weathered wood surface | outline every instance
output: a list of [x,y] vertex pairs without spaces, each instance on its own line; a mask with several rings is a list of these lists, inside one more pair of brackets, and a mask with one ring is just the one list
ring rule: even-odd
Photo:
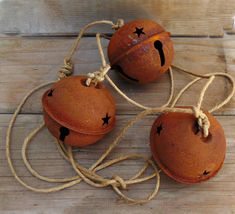
[[[65,35],[77,33],[83,25],[95,20],[104,19],[110,19],[114,21],[119,18],[123,18],[127,21],[138,18],[147,18],[155,20],[161,23],[169,31],[174,35],[201,36],[223,36],[223,28],[230,30],[233,25],[234,7],[235,9],[234,0],[229,0],[225,1],[221,0],[163,0],[156,1],[150,0],[116,0],[112,1],[108,0],[89,0],[85,1],[67,0],[40,0],[36,1],[26,0],[5,0],[0,2],[0,35],[9,34],[13,35],[18,34],[27,35],[31,34],[36,35]],[[111,29],[104,28],[108,33]],[[90,32],[96,32],[96,28],[94,30]]]
[[[56,78],[56,71],[59,67],[68,48],[75,38],[14,38],[3,38],[0,50],[1,75],[0,130],[2,142],[0,148],[0,213],[98,213],[102,212],[107,213],[163,213],[206,213],[231,213],[235,211],[234,199],[235,200],[234,162],[235,140],[234,131],[235,126],[234,101],[221,111],[216,112],[218,119],[224,128],[226,134],[228,145],[226,161],[222,170],[217,177],[205,183],[191,186],[177,184],[162,174],[162,182],[159,195],[151,202],[142,206],[129,206],[118,201],[116,196],[110,188],[104,189],[95,189],[83,183],[63,191],[47,195],[34,193],[23,188],[12,176],[5,160],[5,133],[12,112],[21,99],[28,90],[41,83]],[[217,72],[217,71],[228,72],[234,75],[234,54],[235,45],[233,36],[222,39],[186,38],[174,38],[176,52],[175,63],[193,71],[203,73],[210,71]],[[59,177],[65,174],[72,175],[72,170],[60,156],[57,151],[50,134],[46,130],[35,139],[30,149],[30,159],[35,167],[43,174],[54,177]],[[42,184],[33,178],[24,167],[21,159],[20,152],[22,140],[30,130],[42,121],[42,116],[34,113],[40,113],[40,92],[30,99],[24,110],[24,114],[20,116],[17,122],[13,140],[13,158],[19,174],[27,181],[36,186],[48,185]],[[111,75],[126,93],[143,103],[157,105],[164,102],[168,94],[169,87],[167,74],[160,82],[141,87],[128,84],[116,75]],[[132,116],[126,114],[132,114],[137,112],[114,92],[118,108],[118,123],[114,132],[106,137],[102,142],[82,150],[79,153],[79,160],[87,166],[94,162],[118,132]],[[121,143],[111,156],[130,152],[149,153],[148,143],[149,129],[155,117],[151,116],[134,126],[127,134]],[[92,71],[99,67],[99,58],[94,38],[84,38],[79,51],[75,58],[76,68],[76,74]],[[227,84],[223,79],[212,86],[206,97],[206,105],[211,106],[217,102],[225,95]],[[138,162],[127,162],[112,168],[108,175],[117,173],[127,177],[142,164]],[[137,197],[150,191],[154,183],[150,182],[136,187],[133,194]],[[177,91],[192,78],[175,71],[176,85]],[[196,94],[202,86],[198,85],[182,99],[182,103],[194,104]]]
[[[56,80],[58,70],[63,62],[63,60],[75,38],[15,38],[2,38],[0,45],[0,67],[1,77],[0,100],[0,113],[12,113],[19,102],[28,91],[34,87],[47,81]],[[201,73],[216,72],[229,72],[234,73],[234,57],[235,47],[234,36],[228,36],[227,38],[221,39],[215,39],[202,38],[198,39],[188,38],[173,38],[175,46],[175,55],[174,64],[195,72]],[[162,77],[158,82],[142,86],[128,83],[113,71],[111,71],[111,76],[117,84],[122,89],[131,97],[145,105],[158,106],[166,102],[169,92],[169,78],[167,74]],[[99,69],[100,65],[100,59],[97,48],[95,38],[84,38],[81,43],[80,48],[74,58],[75,66],[75,74],[85,74]],[[228,82],[221,78],[216,78],[215,83],[211,85],[205,99],[205,105],[208,109],[221,101],[227,93]],[[183,103],[187,105],[195,104],[198,97],[200,88],[205,82],[205,80],[191,88],[183,97],[179,104]],[[41,108],[40,104],[42,91],[35,94],[23,110],[27,113],[41,113]],[[111,89],[117,101],[118,113],[125,114],[134,112],[138,109],[129,104],[112,89]],[[193,78],[174,69],[175,87],[177,92],[188,82]],[[216,113],[219,114],[234,114],[235,110],[235,106],[229,104]],[[103,41],[105,48],[107,45],[107,41]]]
[[[218,175],[210,181],[200,184],[190,186],[179,184],[161,174],[161,187],[158,196],[153,200],[147,204],[134,206],[127,205],[117,200],[116,195],[112,192],[111,188],[97,189],[83,183],[60,192],[49,194],[44,194],[34,193],[23,188],[12,176],[5,159],[5,143],[0,145],[0,213],[63,213],[67,214],[78,213],[137,213],[201,213],[233,213],[235,210],[235,194],[234,190],[235,186],[234,176],[235,160],[234,156],[235,148],[235,116],[216,116],[224,128],[227,139],[227,154],[224,166]],[[29,154],[29,158],[36,169],[44,175],[52,177],[59,177],[73,175],[71,167],[62,159],[57,150],[50,134],[45,130],[37,136],[30,147]],[[32,185],[44,187],[49,185],[37,181],[29,174],[23,165],[20,154],[20,150],[23,139],[27,133],[39,124],[42,120],[41,115],[32,115],[21,115],[17,121],[13,139],[14,141],[12,147],[14,163],[20,176]],[[149,116],[129,130],[124,138],[111,156],[112,157],[125,153],[136,152],[138,153],[149,154],[148,139],[151,126],[155,117]],[[98,157],[118,132],[132,116],[128,116],[122,115],[117,118],[118,123],[114,131],[110,134],[101,142],[87,148],[80,150],[77,157],[80,162],[87,166],[91,165]],[[128,178],[144,163],[132,161],[129,161],[112,168],[111,172],[105,171],[100,174],[111,176],[114,174],[118,174]],[[128,191],[127,194],[138,197],[148,194],[153,186],[153,182],[147,182],[141,185],[138,185]],[[0,115],[0,130],[4,139],[10,115]]]
[[[235,148],[235,98],[221,110],[214,112],[217,118],[224,128],[227,140],[227,154],[224,166],[218,175],[210,181],[201,184],[189,186],[176,183],[161,173],[161,186],[159,194],[154,200],[147,204],[140,206],[130,206],[117,200],[117,196],[112,192],[111,188],[97,189],[83,183],[60,192],[49,194],[38,194],[27,190],[14,179],[7,165],[5,157],[5,139],[7,126],[11,116],[18,103],[29,90],[40,84],[57,78],[57,72],[62,64],[63,60],[80,28],[91,21],[102,19],[110,19],[114,21],[118,18],[123,18],[127,21],[137,18],[150,18],[163,24],[166,29],[172,33],[175,46],[175,53],[174,64],[197,73],[220,72],[227,72],[235,77],[235,35],[224,35],[223,28],[230,34],[234,34],[234,27],[235,4],[234,0],[198,0],[169,0],[165,1],[141,0],[113,0],[87,1],[65,0],[0,0],[0,153],[0,213],[6,214],[19,213],[60,213],[68,214],[79,213],[131,213],[135,214],[144,213],[235,213],[235,160],[234,156]],[[17,171],[26,181],[35,186],[48,186],[48,184],[39,182],[28,173],[23,164],[20,152],[22,141],[27,134],[42,121],[40,101],[43,90],[31,97],[18,118],[14,132],[12,152]],[[39,134],[30,147],[29,157],[33,165],[41,174],[53,177],[57,177],[73,175],[72,169],[60,156],[54,144],[52,136],[45,130]],[[169,78],[166,73],[158,82],[143,86],[135,85],[126,82],[113,71],[109,74],[125,93],[144,105],[159,106],[165,102],[169,93]],[[82,164],[89,166],[95,161],[129,119],[139,110],[128,103],[110,88],[117,102],[117,125],[114,131],[99,143],[79,151],[78,158]],[[150,115],[129,130],[125,137],[109,158],[125,153],[140,153],[149,154],[149,131],[155,117]],[[79,50],[74,58],[75,66],[75,74],[83,74],[97,70],[100,65],[100,61],[94,37],[87,37],[82,40]],[[210,86],[205,98],[204,107],[209,108],[221,101],[228,92],[229,88],[228,82],[223,79],[216,78],[216,82]],[[120,174],[127,179],[141,166],[141,162],[130,161],[122,163],[108,171],[99,172],[104,175]],[[204,82],[202,81],[185,94],[178,104],[185,105],[195,105],[200,90]],[[193,78],[174,69],[175,85],[176,93]],[[135,190],[131,188],[128,194],[138,197],[148,193],[153,188],[153,181],[144,184],[135,186]],[[94,36],[93,32],[112,32],[106,27],[98,27],[90,31]],[[109,42],[103,41],[105,51]],[[209,36],[214,37],[223,37],[224,38],[200,38]]]

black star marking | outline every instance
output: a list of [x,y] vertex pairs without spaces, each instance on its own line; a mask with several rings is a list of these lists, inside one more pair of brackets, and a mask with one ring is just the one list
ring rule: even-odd
[[141,28],[136,27],[135,29],[136,29],[133,33],[137,34],[138,36],[139,38],[141,34],[145,34],[145,32],[143,32],[143,27]]
[[53,96],[54,89],[51,89],[48,94],[48,96],[51,96],[49,97]]
[[107,112],[106,115],[103,119],[102,117],[103,123],[103,125],[107,124],[108,126],[109,120],[111,117],[112,116],[108,116],[108,114]]
[[157,133],[160,137],[160,134],[162,130],[163,129],[162,124],[161,125],[157,127]]
[[206,170],[203,172],[204,177],[205,176],[208,175],[210,172]]
[[60,134],[59,138],[63,143],[66,137],[67,136],[68,136],[70,132],[68,128],[62,126],[60,129]]

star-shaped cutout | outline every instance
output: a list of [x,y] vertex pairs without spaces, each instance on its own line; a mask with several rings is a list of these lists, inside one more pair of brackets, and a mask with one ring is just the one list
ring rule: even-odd
[[163,129],[162,124],[161,125],[157,127],[157,133],[159,136],[162,130]]
[[203,172],[204,177],[205,176],[208,175],[210,172],[206,170]]
[[141,34],[145,34],[145,32],[143,32],[143,27],[141,28],[136,27],[135,29],[136,29],[133,33],[137,34],[138,36],[139,38]]
[[49,97],[53,96],[54,89],[51,89],[48,94],[48,96],[51,96]]
[[112,116],[108,116],[108,114],[107,112],[106,115],[103,119],[102,117],[103,123],[103,127],[106,123],[108,126],[109,120],[111,117]]

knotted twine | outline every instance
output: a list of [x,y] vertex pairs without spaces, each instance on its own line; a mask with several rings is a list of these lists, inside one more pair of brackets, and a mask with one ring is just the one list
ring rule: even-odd
[[[224,101],[217,105],[208,112],[212,112],[217,110],[229,102],[235,92],[234,80],[229,74],[223,73],[211,73],[203,75],[195,74],[180,68],[179,69],[183,72],[197,77],[190,82],[183,88],[181,90],[173,101],[172,101],[174,93],[174,82],[172,69],[170,66],[169,71],[171,88],[168,100],[164,106],[153,108],[142,105],[130,98],[120,90],[107,74],[111,67],[106,62],[100,40],[100,36],[99,32],[96,36],[98,48],[102,64],[100,70],[89,74],[86,82],[87,86],[101,82],[106,79],[116,91],[130,103],[144,110],[131,119],[97,161],[88,169],[75,161],[72,148],[71,146],[67,146],[59,141],[55,141],[60,153],[72,166],[77,175],[72,177],[62,178],[52,178],[46,177],[38,173],[31,165],[27,157],[27,149],[33,138],[45,127],[44,123],[28,134],[23,143],[22,149],[21,151],[24,164],[31,174],[40,180],[52,183],[62,183],[62,184],[49,188],[39,188],[31,186],[19,177],[14,167],[11,157],[11,144],[12,130],[17,117],[25,103],[32,94],[42,88],[54,83],[53,81],[40,85],[32,90],[24,97],[15,111],[10,121],[7,132],[6,141],[6,155],[9,166],[14,176],[20,184],[35,192],[49,193],[58,191],[70,187],[83,181],[92,186],[97,187],[102,187],[111,186],[118,195],[127,202],[135,204],[140,203],[145,203],[154,198],[158,192],[160,184],[160,178],[159,171],[149,156],[138,154],[132,154],[122,155],[117,158],[104,162],[104,161],[118,144],[129,128],[133,126],[137,122],[142,119],[147,115],[155,113],[172,112],[191,113],[198,119],[198,123],[202,130],[204,137],[207,137],[209,133],[210,122],[205,114],[201,109],[202,102],[207,89],[216,76],[222,76],[228,79],[232,85],[232,89],[230,93]],[[121,176],[115,175],[111,178],[105,178],[97,174],[97,172],[119,162],[129,159],[143,159],[145,163],[143,167],[131,178],[124,180]],[[72,74],[73,70],[73,64],[71,60],[85,31],[96,24],[107,24],[112,26],[112,29],[118,29],[125,23],[121,19],[115,24],[108,20],[96,21],[91,23],[82,28],[68,55],[64,58],[64,64],[58,74],[58,79],[66,78]],[[191,108],[176,108],[175,105],[187,89],[203,78],[209,79],[201,91],[197,105]],[[155,178],[156,182],[154,189],[145,199],[133,199],[123,194],[120,189],[127,189],[129,185],[131,185],[149,180]],[[154,172],[150,175],[144,177],[143,175],[147,169],[149,165],[153,168]]]

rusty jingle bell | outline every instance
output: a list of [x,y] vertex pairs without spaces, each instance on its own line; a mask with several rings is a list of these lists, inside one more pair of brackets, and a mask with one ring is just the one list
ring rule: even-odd
[[96,86],[92,84],[86,87],[85,82],[87,77],[83,76],[72,76],[63,79],[55,83],[49,90],[45,92],[42,98],[42,103],[43,107],[45,124],[54,137],[63,142],[72,146],[82,147],[96,142],[113,129],[115,122],[115,102],[112,96],[102,83],[98,83]]
[[136,20],[126,24],[116,31],[112,37],[109,43],[108,48],[108,55],[111,66],[119,72],[123,76],[127,79],[133,82],[143,83],[147,83],[152,82],[159,78],[163,73],[167,71],[172,62],[174,52],[173,48],[173,44],[170,38],[170,33],[165,31],[163,27],[156,23],[152,21],[148,20]]
[[177,181],[183,183],[198,183],[209,179],[217,174],[224,161],[226,149],[226,142],[223,130],[218,121],[208,112],[204,112],[207,116],[210,122],[209,135],[205,139],[198,125],[197,120],[194,115],[187,113],[168,112],[160,115],[155,121],[152,127],[150,137],[150,145],[153,157],[155,161],[165,174]]

